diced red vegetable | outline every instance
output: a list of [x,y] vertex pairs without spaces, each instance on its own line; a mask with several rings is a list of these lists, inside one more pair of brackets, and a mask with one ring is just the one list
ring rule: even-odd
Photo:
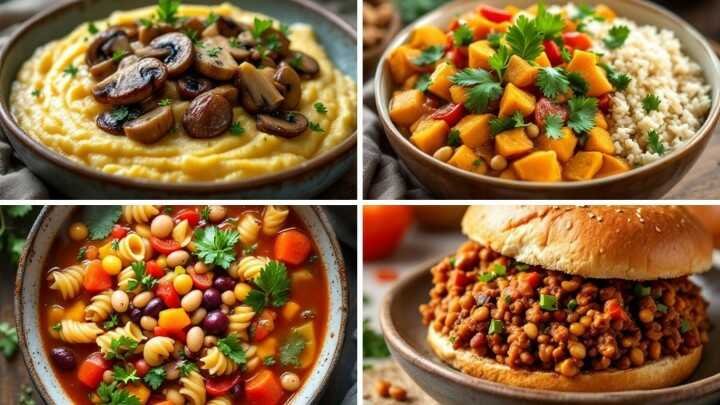
[[540,283],[542,278],[541,277],[539,273],[535,272],[532,272],[527,275],[526,281],[533,289],[537,287]]
[[195,226],[200,222],[201,217],[197,209],[190,208],[186,208],[179,211],[175,216],[175,221],[180,222],[184,220],[188,220],[188,222],[191,226]]
[[123,225],[115,224],[112,229],[111,234],[111,235],[113,239],[121,239],[126,236],[128,232],[128,228],[121,226]]
[[263,340],[273,332],[275,326],[275,322],[274,322],[276,315],[272,310],[266,309],[260,314],[257,320],[254,321],[253,328],[253,341],[258,342]]
[[309,256],[312,250],[312,242],[303,232],[293,229],[280,233],[276,238],[274,246],[274,255],[276,259],[284,262],[290,265],[296,266],[305,262]]
[[604,307],[604,312],[610,315],[613,320],[625,319],[626,315],[624,310],[617,299],[611,299],[606,301]]
[[205,290],[211,287],[213,282],[212,275],[211,273],[207,273],[201,274],[197,273],[192,267],[188,267],[187,272],[190,276],[193,282],[194,287],[201,290]]
[[560,65],[564,63],[560,47],[552,40],[545,40],[543,44],[544,44],[544,49],[547,56],[550,61],[552,66],[556,66]]
[[186,339],[186,332],[182,329],[175,330],[171,330],[158,326],[153,329],[153,334],[156,336],[170,337],[183,343],[185,343]]
[[162,299],[165,304],[168,308],[176,308],[180,307],[180,300],[179,296],[175,290],[172,282],[168,280],[163,280],[158,283],[155,289],[155,294]]
[[100,352],[94,352],[87,357],[79,367],[77,376],[79,381],[87,387],[93,390],[97,388],[102,380],[103,373],[111,368],[111,362],[105,359]]
[[457,18],[453,20],[452,20],[449,25],[448,28],[449,31],[454,31],[460,27],[460,23],[458,19]]
[[148,261],[145,266],[146,270],[146,272],[150,275],[155,278],[160,278],[164,276],[165,274],[165,270],[158,265],[155,261]]
[[588,50],[592,45],[592,40],[587,34],[579,32],[567,32],[562,34],[563,40],[565,44],[575,49]]
[[567,120],[568,116],[568,111],[565,106],[556,104],[548,98],[543,97],[537,102],[536,107],[534,114],[534,120],[537,126],[544,129],[545,125],[545,117],[549,115],[555,115],[560,117],[563,121],[563,122]]
[[89,263],[83,282],[83,286],[88,292],[95,293],[104,291],[112,287],[112,278],[102,267],[101,261],[97,260],[94,260]]
[[459,287],[464,287],[472,281],[470,277],[468,277],[464,271],[459,270],[455,270],[451,271],[449,281],[450,284]]
[[152,248],[156,251],[162,254],[166,255],[180,249],[181,245],[177,242],[173,240],[164,240],[151,236],[150,240]]
[[230,375],[208,378],[205,383],[206,390],[209,395],[214,397],[221,396],[226,394],[236,385],[244,383],[243,382],[241,373],[236,373]]
[[283,396],[283,391],[278,377],[271,370],[265,369],[259,372],[246,382],[245,391],[245,395],[250,404],[255,405],[274,405],[279,404]]
[[512,20],[512,14],[505,10],[486,5],[481,5],[478,10],[481,15],[492,22],[499,23]]
[[376,269],[375,275],[376,273],[376,278],[380,281],[387,282],[396,280],[398,277],[397,271],[391,268],[381,268],[377,270]]
[[598,104],[598,108],[604,113],[608,113],[610,109],[611,105],[611,101],[609,93],[606,93],[599,97]]
[[448,125],[448,126],[452,127],[460,121],[465,114],[465,107],[461,104],[456,104],[450,103],[438,110],[431,114],[430,118],[437,120],[444,120]]

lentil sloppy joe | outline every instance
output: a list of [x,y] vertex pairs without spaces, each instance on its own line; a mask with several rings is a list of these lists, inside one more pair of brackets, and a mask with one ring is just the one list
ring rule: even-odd
[[469,208],[463,220],[463,231],[470,239],[432,268],[433,282],[429,303],[419,306],[424,322],[429,328],[428,340],[434,352],[445,362],[470,375],[515,386],[562,391],[612,391],[661,388],[679,383],[689,377],[700,361],[703,345],[708,343],[707,302],[702,298],[700,288],[687,277],[711,268],[712,238],[684,208],[669,206],[651,207],[487,206]]

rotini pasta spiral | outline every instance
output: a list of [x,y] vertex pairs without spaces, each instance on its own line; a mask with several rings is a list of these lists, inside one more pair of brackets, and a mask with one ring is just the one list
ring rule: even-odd
[[111,343],[113,339],[117,339],[123,336],[127,337],[139,343],[146,339],[141,330],[134,322],[128,322],[122,327],[118,327],[101,335],[96,338],[96,344],[100,347],[100,351],[104,354],[108,353],[111,348]]
[[191,371],[187,377],[182,377],[180,381],[182,388],[178,391],[187,398],[191,405],[201,405],[205,404],[206,398],[206,393],[203,378],[197,371]]
[[245,256],[239,261],[235,267],[230,269],[229,273],[232,277],[244,280],[253,280],[258,277],[263,268],[270,262],[269,258],[262,256]]
[[228,333],[233,333],[239,336],[243,340],[247,341],[248,339],[247,330],[250,325],[255,313],[252,307],[245,305],[242,305],[235,307],[230,315],[228,315],[229,320]]
[[123,216],[126,222],[130,224],[137,223],[149,223],[152,219],[154,217],[160,213],[159,209],[153,205],[136,205],[132,206],[123,206]]
[[160,336],[155,336],[148,340],[144,345],[143,354],[144,359],[150,366],[154,367],[158,366],[171,356],[174,350],[174,341],[172,338]]
[[51,281],[50,289],[59,290],[64,300],[68,300],[77,296],[82,289],[82,283],[87,270],[86,266],[80,265],[73,265],[63,269],[59,269],[51,271],[48,276],[48,281]]
[[135,233],[131,233],[121,239],[118,245],[118,254],[123,263],[127,264],[139,261],[144,261],[146,254],[146,246],[142,237]]
[[60,330],[58,331],[58,335],[61,340],[68,343],[92,343],[97,337],[103,333],[103,330],[94,323],[90,322],[80,322],[72,320],[62,320],[60,323]]
[[262,225],[262,230],[264,235],[271,236],[276,235],[285,222],[289,214],[289,210],[287,206],[279,206],[269,205],[264,211]]
[[138,285],[131,289],[130,286],[130,281],[133,280],[137,281],[136,275],[132,268],[129,266],[124,269],[118,274],[118,288],[128,293],[136,293],[140,291],[140,286]]
[[92,297],[91,302],[85,309],[85,320],[97,323],[103,321],[108,318],[112,311],[111,296],[113,290],[108,290]]
[[192,239],[192,231],[189,224],[189,220],[184,220],[179,223],[175,225],[172,231],[172,237],[182,248],[188,245]]
[[247,213],[242,216],[237,226],[237,229],[240,236],[240,240],[243,246],[248,247],[253,245],[257,243],[259,234],[261,227],[260,223],[256,216],[252,213]]
[[209,405],[232,405],[232,402],[229,397],[225,396],[221,396],[213,399],[206,404]]
[[237,363],[226,356],[216,347],[208,349],[206,356],[199,359],[203,363],[202,368],[208,371],[210,375],[225,375],[230,374],[236,371],[238,367]]

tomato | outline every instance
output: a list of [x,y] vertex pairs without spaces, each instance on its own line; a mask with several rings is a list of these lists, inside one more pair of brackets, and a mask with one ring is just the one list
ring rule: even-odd
[[171,281],[167,280],[159,282],[155,288],[155,294],[162,299],[165,304],[168,308],[176,308],[180,307],[180,299]]
[[611,299],[606,301],[604,307],[604,312],[610,315],[613,320],[623,319],[627,318],[624,310],[617,299]]
[[455,270],[451,271],[449,279],[449,284],[458,287],[462,288],[469,284],[469,283],[473,281],[464,271],[459,270]]
[[267,369],[263,369],[246,382],[245,389],[245,398],[253,405],[275,405],[279,404],[283,396],[283,390],[278,377],[273,371]]
[[412,208],[407,206],[398,206],[369,205],[363,207],[363,254],[364,260],[369,261],[380,259],[389,256],[394,251],[401,241],[412,221],[413,213]]
[[545,40],[543,43],[545,52],[548,57],[550,61],[552,66],[556,66],[560,65],[564,63],[561,50],[557,43],[552,40]]
[[486,5],[481,5],[478,10],[481,15],[492,22],[499,23],[512,20],[513,15],[509,12],[501,9]]
[[121,239],[126,236],[128,232],[128,228],[122,226],[118,224],[115,224],[112,229],[111,234],[112,238],[115,239]]
[[188,222],[191,226],[195,226],[200,222],[201,217],[197,209],[187,208],[179,211],[175,216],[175,221],[180,222],[184,220],[188,220]]
[[531,272],[533,273],[529,273],[525,281],[534,289],[535,288],[539,285],[541,281],[541,277],[539,273],[535,272]]
[[598,107],[603,113],[607,113],[610,109],[611,105],[610,106],[611,101],[610,97],[608,93],[606,93],[599,97],[598,103]]
[[159,326],[155,326],[152,333],[156,336],[170,337],[183,343],[185,343],[186,339],[186,332],[183,330],[169,330]]
[[234,386],[239,384],[243,384],[244,382],[240,373],[233,374],[219,377],[213,377],[206,380],[205,385],[206,390],[209,395],[215,397],[224,395],[228,393]]
[[568,111],[566,107],[561,105],[556,104],[549,99],[543,97],[536,103],[536,108],[534,114],[534,120],[537,126],[544,129],[545,125],[545,117],[548,115],[554,115],[558,116],[565,122],[568,117]]
[[193,286],[201,290],[205,290],[211,287],[213,282],[212,277],[212,273],[197,274],[192,267],[188,267],[187,271],[191,278],[193,282]]
[[83,286],[88,292],[95,293],[104,291],[112,287],[112,279],[109,273],[104,270],[100,261],[98,260],[92,260],[87,267],[87,271],[83,280]]
[[146,272],[150,275],[155,278],[160,278],[164,276],[165,274],[165,270],[160,267],[155,261],[148,261],[145,265]]
[[150,368],[149,364],[142,358],[139,358],[141,359],[136,360],[133,365],[138,377],[143,377],[149,372]]
[[253,341],[258,342],[263,340],[273,332],[275,325],[275,319],[277,315],[272,310],[266,309],[260,314],[257,320],[253,324]]
[[432,119],[439,120],[443,120],[449,125],[447,126],[453,127],[456,123],[460,121],[465,114],[465,107],[461,104],[456,104],[450,103],[445,106],[431,114],[430,117]]
[[457,18],[450,22],[448,29],[449,31],[453,31],[457,30],[460,26],[461,25],[458,19]]
[[97,388],[102,380],[103,373],[107,370],[109,370],[112,365],[110,361],[106,360],[100,352],[94,352],[87,357],[79,367],[77,375],[79,381],[89,388],[93,389],[93,390]]
[[156,251],[162,254],[168,255],[168,254],[180,249],[181,245],[177,242],[173,240],[164,240],[151,236],[150,240],[152,248]]
[[588,50],[592,45],[592,41],[590,37],[586,34],[579,32],[567,32],[562,34],[563,40],[565,44],[575,49]]

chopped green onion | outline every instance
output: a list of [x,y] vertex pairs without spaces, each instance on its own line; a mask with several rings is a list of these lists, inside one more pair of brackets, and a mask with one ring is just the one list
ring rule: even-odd
[[539,304],[540,302],[540,307],[544,310],[549,311],[553,311],[557,310],[557,299],[554,295],[549,295],[541,294]]
[[571,299],[567,304],[567,309],[570,309],[568,310],[573,311],[578,305],[577,301],[575,299]]
[[665,305],[661,303],[656,303],[656,310],[662,313],[667,313],[668,311],[668,307]]
[[496,276],[502,276],[506,275],[507,271],[506,267],[504,265],[497,263],[495,264],[494,264],[492,272],[496,274]]
[[454,268],[455,266],[456,261],[456,257],[454,256],[449,259],[449,260],[451,267]]
[[692,327],[691,323],[686,319],[682,319],[680,325],[680,332],[684,334],[685,333],[689,331]]
[[493,319],[490,324],[488,332],[490,334],[498,334],[502,333],[504,329],[504,325],[502,321],[501,320]]
[[478,276],[479,281],[486,282],[486,283],[489,282],[493,280],[497,277],[495,273],[491,271],[492,272],[489,272],[483,273]]
[[651,287],[649,286],[645,286],[641,284],[638,283],[634,285],[634,294],[639,297],[642,297],[649,296],[651,292]]

